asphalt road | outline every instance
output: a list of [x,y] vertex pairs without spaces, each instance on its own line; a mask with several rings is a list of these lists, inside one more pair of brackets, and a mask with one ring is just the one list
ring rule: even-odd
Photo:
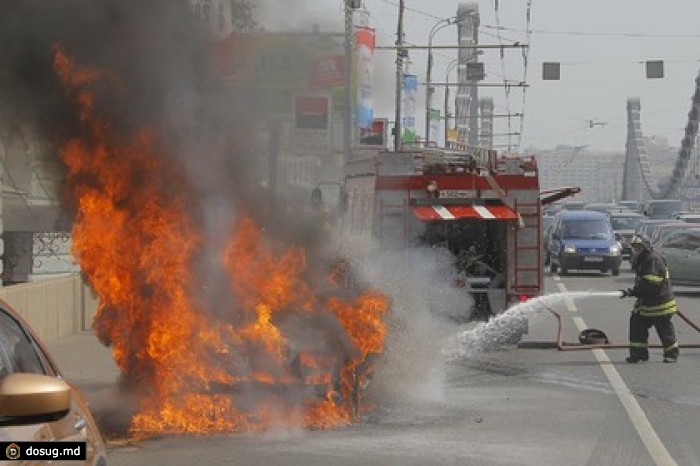
[[[233,434],[222,436],[169,436],[137,442],[110,442],[109,458],[111,466],[168,465],[459,465],[614,465],[700,464],[700,442],[695,426],[700,423],[700,349],[682,349],[678,364],[661,363],[661,350],[652,350],[652,360],[643,364],[625,364],[626,350],[565,351],[503,347],[488,351],[479,350],[479,338],[489,334],[489,327],[454,327],[452,336],[440,340],[447,350],[444,361],[435,361],[429,380],[426,372],[417,369],[413,378],[402,382],[401,398],[380,393],[377,411],[358,424],[326,431],[278,430],[261,434]],[[614,343],[626,343],[627,321],[632,301],[593,294],[630,287],[633,275],[624,270],[618,278],[594,273],[559,277],[546,274],[546,293],[550,295],[548,306],[563,315],[565,341],[576,341],[580,328],[602,328]],[[81,386],[97,411],[105,402],[118,403],[111,395],[115,389],[116,372],[101,350],[88,349],[77,355],[74,347],[95,345],[90,336],[49,345],[67,376]],[[529,332],[524,341],[553,341],[557,333],[556,319],[540,306],[529,310]],[[694,321],[700,323],[700,290],[679,289],[679,307]],[[700,334],[675,317],[676,328],[682,344],[700,344]],[[551,295],[567,291],[575,292],[575,300]],[[478,343],[467,347],[456,345],[460,339]],[[418,346],[435,344],[428,339],[414,342]],[[651,343],[659,343],[652,330]],[[93,372],[89,364],[99,365]]]

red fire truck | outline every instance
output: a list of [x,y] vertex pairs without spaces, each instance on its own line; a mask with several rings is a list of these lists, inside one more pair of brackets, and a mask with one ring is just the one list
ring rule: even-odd
[[475,148],[458,151],[422,148],[414,151],[380,152],[375,156],[351,161],[347,164],[344,190],[345,202],[342,227],[347,233],[373,235],[383,248],[418,247],[445,247],[454,255],[456,282],[469,290],[475,301],[473,317],[485,319],[502,311],[514,303],[542,294],[543,288],[543,268],[541,210],[543,204],[572,194],[564,189],[549,192],[546,199],[541,199],[536,160],[532,157],[499,156],[495,151]]

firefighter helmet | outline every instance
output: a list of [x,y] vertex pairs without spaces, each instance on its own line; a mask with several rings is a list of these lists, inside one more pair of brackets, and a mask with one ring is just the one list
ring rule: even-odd
[[593,328],[589,328],[581,331],[579,335],[579,342],[583,345],[609,344],[608,336],[601,330]]
[[635,234],[630,241],[630,246],[636,249],[651,249],[651,244],[649,240],[646,236],[642,235]]

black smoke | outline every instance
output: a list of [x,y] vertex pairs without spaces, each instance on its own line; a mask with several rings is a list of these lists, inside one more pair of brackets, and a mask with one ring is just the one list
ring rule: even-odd
[[165,120],[168,99],[179,85],[196,85],[197,67],[205,52],[205,36],[193,20],[187,2],[175,2],[167,0],[62,0],[58,1],[26,0],[4,0],[0,5],[0,94],[3,117],[19,125],[31,128],[41,136],[50,139],[62,133],[71,134],[76,128],[75,109],[53,69],[53,47],[59,45],[81,65],[111,70],[121,82],[118,93],[112,89],[99,95],[99,105],[123,129]]

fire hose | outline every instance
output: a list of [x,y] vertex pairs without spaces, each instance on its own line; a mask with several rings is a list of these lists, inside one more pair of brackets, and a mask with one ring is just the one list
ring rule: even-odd
[[[561,314],[549,307],[545,308],[557,318],[557,335],[555,341],[532,341],[522,342],[518,344],[518,348],[538,349],[555,348],[561,351],[586,350],[595,349],[628,349],[632,345],[628,344],[610,343],[602,331],[599,338],[592,339],[593,343],[571,342],[563,341],[563,323]],[[691,327],[698,332],[700,332],[700,327],[679,310],[675,313]],[[700,344],[679,344],[679,348],[700,348]],[[664,348],[659,344],[649,344],[648,348]]]

